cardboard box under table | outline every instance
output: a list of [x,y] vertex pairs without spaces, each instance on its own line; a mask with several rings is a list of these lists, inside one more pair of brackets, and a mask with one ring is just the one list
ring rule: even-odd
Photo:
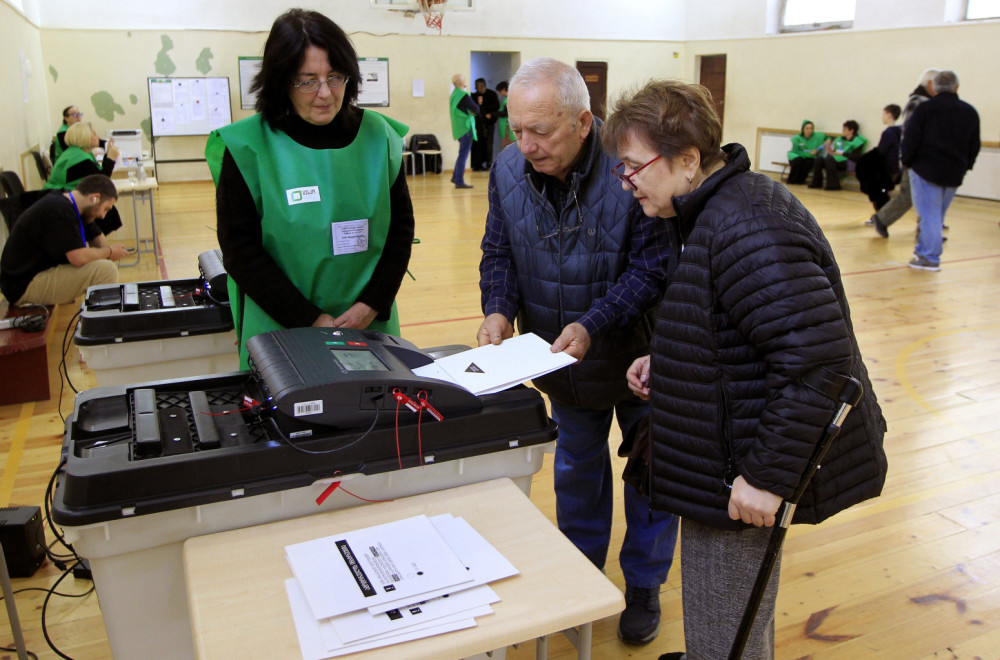
[[[66,461],[57,478],[52,517],[81,556],[89,558],[108,636],[115,659],[191,658],[194,654],[182,568],[182,544],[188,538],[331,510],[398,498],[509,476],[526,492],[557,432],[538,391],[521,386],[481,397],[448,392],[450,384],[432,380],[420,385],[444,420],[398,410],[392,397],[376,397],[370,392],[395,390],[391,380],[361,386],[370,409],[339,392],[324,401],[329,412],[345,401],[353,404],[355,421],[375,419],[375,423],[338,428],[333,418],[309,423],[257,402],[281,400],[296,366],[285,359],[263,369],[189,379],[100,388],[81,393],[68,422],[62,453]],[[377,339],[406,343],[386,335],[362,333],[370,347]],[[317,499],[336,479],[343,482],[318,507]],[[407,378],[387,369],[378,373],[385,379]],[[316,360],[309,359],[306,374],[315,372]],[[311,334],[321,328],[282,332]],[[399,382],[415,388],[413,377]]]
[[74,339],[83,359],[94,372],[99,386],[124,384],[167,378],[178,378],[235,371],[240,367],[232,318],[228,305],[215,302],[205,292],[203,279],[190,279],[93,286],[88,289]]

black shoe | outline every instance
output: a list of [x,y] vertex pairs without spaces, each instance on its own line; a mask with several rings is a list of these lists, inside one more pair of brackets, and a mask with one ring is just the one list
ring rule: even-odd
[[456,182],[454,186],[458,189],[470,189],[474,187],[473,185],[465,183],[464,182],[460,183]]
[[660,655],[658,660],[684,660],[685,656],[685,652],[671,652]]
[[812,183],[808,184],[808,188],[813,189],[819,189],[823,187],[821,182],[819,183]]
[[877,216],[873,216],[875,229],[879,236],[887,239],[889,235],[886,225],[880,221],[880,220]]
[[838,191],[842,189],[839,185],[834,187],[828,186],[824,188],[827,191]]
[[626,606],[620,617],[618,628],[618,637],[622,642],[632,645],[644,645],[654,640],[659,631],[660,613],[659,588],[639,588],[626,586],[625,596]]

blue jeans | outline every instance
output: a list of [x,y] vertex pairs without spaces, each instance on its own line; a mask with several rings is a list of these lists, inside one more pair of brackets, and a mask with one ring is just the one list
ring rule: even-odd
[[[613,508],[613,491],[617,480],[613,477],[608,438],[613,414],[617,412],[619,426],[623,432],[648,412],[648,404],[636,398],[620,404],[614,409],[586,410],[551,402],[552,416],[560,426],[554,464],[557,521],[560,530],[598,568],[604,568],[610,542]],[[657,588],[665,582],[672,560],[677,537],[678,519],[672,514],[651,511],[648,498],[642,497],[629,485],[623,483],[626,524],[626,533],[619,556],[619,562],[627,585],[640,588]]]
[[922,257],[939,265],[942,248],[942,232],[945,214],[956,192],[956,188],[939,186],[920,177],[917,172],[910,169],[910,184],[912,200],[919,217],[919,230],[915,253],[918,257]]
[[470,131],[459,139],[459,153],[454,168],[454,172],[451,181],[457,184],[461,184],[465,183],[464,178],[465,167],[467,158],[470,152],[473,141],[473,133]]

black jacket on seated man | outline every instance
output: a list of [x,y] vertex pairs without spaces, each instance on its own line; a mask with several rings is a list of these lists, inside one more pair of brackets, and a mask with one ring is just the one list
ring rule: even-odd
[[60,191],[52,191],[22,214],[10,233],[0,261],[0,290],[11,304],[16,303],[22,296],[34,277],[43,271],[68,262],[65,253],[86,244],[81,236],[82,230],[87,242],[103,232],[96,223],[85,224],[81,229],[72,205]]

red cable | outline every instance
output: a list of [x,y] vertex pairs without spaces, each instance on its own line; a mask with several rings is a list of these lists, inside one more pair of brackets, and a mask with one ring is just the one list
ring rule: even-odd
[[396,442],[397,456],[399,464],[399,468],[402,469],[401,452],[400,448],[399,435],[399,425],[398,421],[400,402],[398,398],[397,403],[395,414],[395,438]]

